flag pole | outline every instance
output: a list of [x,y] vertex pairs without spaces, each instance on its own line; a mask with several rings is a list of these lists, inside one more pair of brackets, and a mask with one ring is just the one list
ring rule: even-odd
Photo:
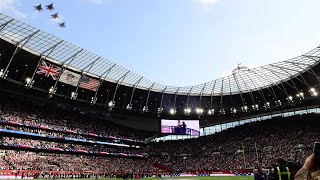
[[[98,58],[89,64],[81,70],[81,76],[77,84],[76,89],[74,93],[74,96],[70,98],[75,99],[77,98],[77,96],[79,87],[84,76],[86,76],[93,66],[96,62],[97,61],[102,57],[98,57]],[[87,72],[85,74],[84,71],[88,68]]]
[[97,98],[98,92],[100,88],[100,87],[102,84],[104,80],[105,79],[106,79],[111,70],[117,65],[115,64],[114,64],[106,70],[100,77],[99,80],[99,84],[96,90],[94,97],[93,96],[95,103],[97,100]]
[[[42,61],[47,57],[54,51],[57,46],[63,42],[63,40],[62,40],[56,44],[48,49],[41,53],[40,56],[39,60],[34,72],[33,73],[32,77],[31,78],[31,83],[34,79],[34,77]],[[48,53],[45,57],[44,53],[45,53],[48,52]]]
[[[57,79],[56,79],[55,83],[53,87],[53,92],[55,92],[56,91],[58,80],[59,82],[62,74],[68,67],[73,61],[79,53],[83,51],[83,49],[82,49],[78,51],[69,58],[66,60],[61,64],[62,68],[62,69],[59,74]],[[68,63],[66,66],[65,63],[68,62]]]

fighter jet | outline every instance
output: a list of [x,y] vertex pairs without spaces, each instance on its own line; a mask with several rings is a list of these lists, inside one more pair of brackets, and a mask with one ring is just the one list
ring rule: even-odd
[[39,6],[34,6],[35,10],[38,11],[42,11],[43,9],[42,8],[42,4],[37,5]]
[[65,28],[66,26],[65,27],[65,22],[61,22],[63,23],[59,23],[59,25],[61,28]]
[[51,17],[51,18],[56,19],[60,18],[59,17],[58,13],[54,13],[56,14],[52,14]]
[[46,9],[51,11],[54,10],[53,3],[52,3],[48,5],[46,5]]

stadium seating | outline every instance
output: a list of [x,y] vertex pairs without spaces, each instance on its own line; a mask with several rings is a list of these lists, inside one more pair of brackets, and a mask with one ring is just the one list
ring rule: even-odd
[[[143,154],[147,155],[144,159],[103,157],[67,154],[56,154],[41,152],[30,152],[26,150],[3,150],[0,154],[0,170],[40,170],[44,172],[55,171],[55,172],[72,171],[80,173],[89,172],[93,174],[142,173],[148,174],[213,171],[232,171],[240,169],[254,168],[259,160],[265,169],[273,166],[277,158],[281,157],[288,161],[301,162],[309,155],[312,150],[313,142],[318,141],[320,123],[318,114],[305,114],[286,117],[274,117],[268,120],[245,124],[213,135],[205,136],[194,139],[159,142],[150,143],[147,148],[139,149],[129,149],[131,148],[81,144],[63,141],[57,142],[28,138],[21,136],[10,137],[6,135],[0,138],[3,144],[17,144],[29,146],[39,146],[45,148],[79,149],[89,151],[102,151]],[[51,127],[66,129],[71,129],[77,132],[90,132],[96,134],[104,134],[119,137],[128,137],[141,139],[151,136],[153,132],[131,129],[104,122],[98,119],[92,119],[88,122],[86,117],[65,112],[58,114],[48,114],[34,106],[28,106],[22,103],[5,102],[1,104],[1,119],[26,124],[35,127],[41,124]],[[77,134],[71,134],[17,126],[1,123],[0,129],[20,131],[42,135],[59,136],[95,140],[95,138]],[[115,141],[121,144],[126,144],[125,141]],[[105,142],[116,142],[113,140],[105,140]]]

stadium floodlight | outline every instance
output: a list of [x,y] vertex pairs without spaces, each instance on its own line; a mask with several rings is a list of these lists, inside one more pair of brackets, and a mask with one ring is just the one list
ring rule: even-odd
[[55,94],[56,90],[56,88],[54,88],[53,86],[49,88],[49,94]]
[[203,109],[201,108],[196,108],[196,113],[198,114],[202,114],[203,113]]
[[259,110],[259,105],[257,104],[253,105],[252,104],[252,109],[255,110]]
[[209,109],[208,111],[208,115],[214,115],[214,109]]
[[132,108],[132,104],[128,104],[126,107],[127,110],[131,110]]
[[0,72],[0,78],[6,79],[5,78],[7,77],[9,70],[6,71],[6,73],[4,69],[1,69]]
[[219,110],[220,114],[223,114],[221,115],[225,114],[225,109],[222,108]]
[[161,107],[159,107],[157,112],[159,113],[157,114],[161,114],[163,112],[163,108]]
[[275,102],[276,106],[281,106],[282,104],[281,100],[276,100]]
[[111,108],[115,106],[115,101],[110,101],[108,104],[109,107]]
[[237,112],[236,108],[231,108],[231,113],[234,114]]
[[170,109],[169,112],[171,115],[175,115],[176,111],[175,109]]
[[144,106],[142,110],[144,112],[148,112],[148,106]]
[[69,98],[74,100],[78,98],[77,97],[78,93],[74,92],[71,92],[71,97]]
[[185,110],[184,108],[184,113],[186,114],[190,114],[191,113],[191,109],[190,108],[186,108]]
[[311,97],[312,96],[317,96],[318,94],[315,88],[311,87],[313,88],[310,88]]
[[293,98],[290,94],[286,99],[290,102],[293,102]]
[[28,87],[32,87],[32,86],[34,82],[35,81],[30,78],[28,76],[25,80],[26,82],[25,86]]
[[[304,99],[304,93],[302,92],[299,93],[295,95],[300,99]],[[312,93],[311,92],[311,94],[312,94]]]
[[27,77],[26,80],[27,83],[30,83],[31,82],[31,78]]
[[270,108],[270,102],[266,102],[263,107],[266,109]]
[[244,105],[246,106],[241,107],[241,108],[243,112],[247,112],[248,110],[248,106]]
[[90,102],[92,105],[96,104],[97,98],[96,97],[92,97]]

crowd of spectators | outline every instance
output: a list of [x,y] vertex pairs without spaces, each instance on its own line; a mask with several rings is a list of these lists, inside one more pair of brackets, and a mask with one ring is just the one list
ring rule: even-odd
[[[104,136],[111,136],[119,138],[129,138],[134,140],[138,140],[142,141],[146,138],[154,135],[154,132],[142,130],[134,129],[119,125],[106,120],[100,117],[96,117],[86,114],[78,112],[80,111],[73,112],[67,111],[69,110],[57,109],[53,110],[49,108],[47,109],[43,107],[38,107],[33,104],[30,104],[24,101],[13,101],[10,99],[1,100],[5,102],[0,102],[0,118],[5,120],[17,122],[32,126],[39,126],[41,125],[57,129],[66,130],[70,130],[81,133],[93,133]],[[74,134],[72,136],[76,138],[83,138],[83,136]],[[64,134],[58,133],[54,132],[55,135],[66,135]]]
[[[147,145],[145,149],[133,149],[107,147],[94,145],[76,144],[69,142],[51,142],[43,140],[28,139],[21,137],[1,137],[2,143],[36,146],[47,148],[78,149],[90,151],[100,151],[121,153],[144,154],[149,158],[142,160],[137,159],[102,157],[94,157],[78,155],[52,154],[8,150],[0,156],[0,165],[2,169],[15,169],[19,170],[23,169],[52,170],[89,171],[118,172],[164,172],[152,165],[159,164],[175,172],[200,171],[205,170],[209,171],[230,170],[253,168],[259,163],[264,168],[268,169],[274,165],[276,160],[280,157],[288,161],[297,162],[302,162],[311,151],[314,143],[320,135],[318,128],[320,128],[319,114],[305,114],[286,117],[274,117],[268,120],[245,124],[228,129],[216,134],[193,139],[158,142],[154,142]],[[51,127],[57,127],[63,129],[68,129],[79,132],[87,132],[112,136],[143,139],[152,136],[153,132],[138,130],[116,125],[105,121],[101,119],[74,113],[67,113],[62,110],[57,110],[59,113],[46,113],[46,111],[23,103],[17,103],[13,102],[1,103],[0,118],[3,119],[13,121],[35,126],[44,125]],[[75,138],[91,138],[75,134],[68,134],[57,132],[1,124],[0,129],[9,129],[36,133],[44,135],[61,136],[67,136]]]
[[176,171],[184,172],[185,171],[210,170],[232,170],[248,168],[255,168],[258,163],[262,164],[263,168],[269,168],[273,166],[277,158],[282,158],[288,161],[302,163],[305,158],[312,152],[313,142],[319,141],[320,133],[318,129],[320,128],[319,114],[306,114],[304,115],[298,115],[287,117],[275,117],[269,120],[246,124],[241,126],[237,126],[213,135],[201,137],[194,139],[161,142],[153,143],[148,150],[154,158],[154,161],[162,164]]
[[[320,115],[316,114],[307,114],[305,115],[299,115],[288,117],[275,117],[269,120],[246,124],[232,128],[216,134],[195,139],[171,141],[152,143],[148,145],[148,149],[134,150],[121,149],[126,153],[144,153],[148,154],[148,162],[160,164],[176,172],[196,171],[207,170],[232,170],[256,167],[258,161],[265,168],[269,168],[273,166],[277,158],[283,158],[288,161],[297,162],[302,162],[306,157],[312,151],[313,143],[318,140],[320,133],[318,129],[320,126],[318,119]],[[78,149],[117,152],[119,149],[101,147],[52,142],[8,137],[3,137],[2,142],[9,143],[48,147],[57,147],[66,149],[71,148]]]
[[41,153],[21,151],[10,150],[6,150],[2,153],[0,153],[0,162],[2,170],[29,170],[52,171],[56,171],[73,172],[77,173],[82,172],[89,172],[110,174],[127,173],[135,173],[154,174],[161,173],[162,171],[154,167],[147,160],[143,159],[132,159],[105,157],[85,156],[79,155],[55,154]]
[[106,147],[102,145],[95,145],[85,144],[83,145],[70,143],[62,142],[54,142],[39,140],[28,139],[13,137],[1,137],[1,143],[13,145],[16,145],[31,146],[43,149],[58,148],[72,152],[74,152],[77,150],[81,150],[95,152],[102,152],[115,153],[136,154],[142,151],[138,150],[121,147]]

